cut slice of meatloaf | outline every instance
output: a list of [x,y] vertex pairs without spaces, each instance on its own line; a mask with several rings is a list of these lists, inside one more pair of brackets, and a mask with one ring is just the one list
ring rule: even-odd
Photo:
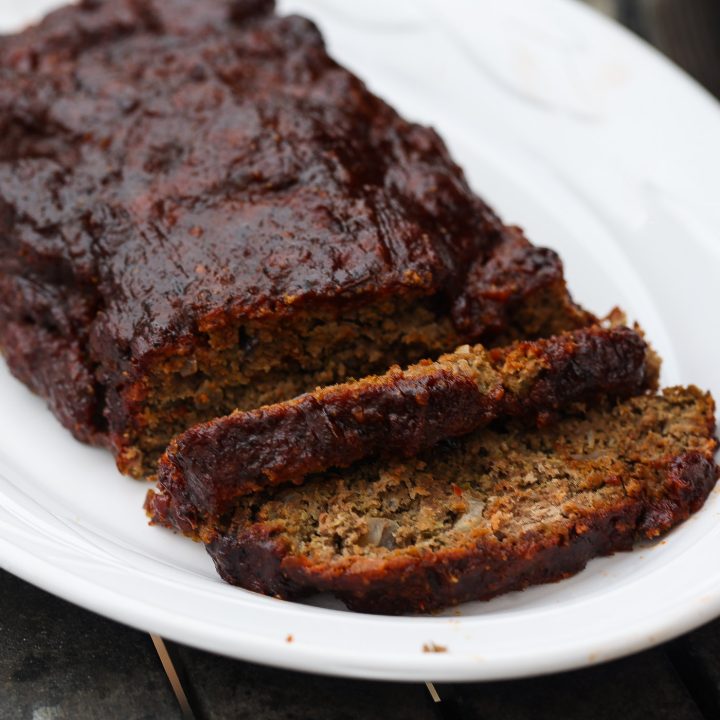
[[574,329],[592,320],[570,300],[557,254],[531,245],[517,228],[506,227],[473,191],[434,130],[408,122],[329,57],[316,26],[301,17],[275,15],[271,1],[253,0],[89,0],[59,10],[23,33],[0,38],[0,347],[13,373],[48,401],[54,413],[80,440],[109,445],[122,471],[137,476],[149,471],[172,435],[211,417],[292,397],[315,387],[409,363],[466,342],[496,343]]
[[426,361],[402,370],[397,366],[385,375],[324,388],[283,403],[223,417],[192,428],[173,440],[159,463],[158,493],[149,492],[146,508],[154,521],[192,534],[214,525],[218,518],[229,511],[238,496],[283,483],[299,483],[309,474],[348,465],[366,457],[408,457],[428,448],[442,439],[466,434],[497,419],[522,418],[529,422],[543,424],[554,413],[572,403],[604,395],[628,397],[656,387],[659,362],[637,331],[625,327],[607,328],[596,326],[542,340],[521,342],[506,348],[487,351],[481,346],[464,346],[434,362]]
[[411,460],[360,464],[344,471],[317,477],[302,486],[239,498],[233,518],[219,529],[207,547],[221,576],[230,583],[288,600],[317,592],[332,592],[354,610],[381,613],[424,612],[564,578],[581,570],[591,558],[631,549],[635,541],[663,534],[701,507],[717,479],[714,405],[711,396],[692,388],[672,388],[656,396],[641,396],[590,410],[576,408],[556,424],[531,431],[511,425],[449,441]]

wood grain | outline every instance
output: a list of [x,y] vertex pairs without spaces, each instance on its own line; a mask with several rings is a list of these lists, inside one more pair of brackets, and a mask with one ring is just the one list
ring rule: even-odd
[[5,720],[110,720],[152,720],[156,718],[180,718],[179,709],[148,635],[125,627],[77,607],[29,585],[0,569],[0,719]]
[[253,718],[260,720],[299,720],[306,717],[315,720],[436,720],[432,700],[424,684],[385,683],[334,678],[275,669],[215,656],[208,653],[168,643],[171,654],[186,685],[186,690],[197,716],[203,720],[223,720],[228,717]]
[[704,720],[698,706],[662,649],[658,649],[596,667],[574,672],[516,681],[452,686],[438,685],[440,695],[456,705],[460,717],[488,720],[560,720],[575,718],[586,720]]
[[716,0],[583,0],[588,4],[623,23],[657,48],[697,80],[712,93],[720,98],[720,2]]

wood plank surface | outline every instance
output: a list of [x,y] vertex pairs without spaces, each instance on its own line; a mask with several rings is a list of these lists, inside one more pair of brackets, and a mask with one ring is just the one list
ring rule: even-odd
[[[720,621],[715,622],[668,646],[608,664],[571,673],[507,682],[436,685],[443,702],[435,706],[423,685],[371,682],[322,677],[262,667],[167,643],[198,720],[219,720],[227,718],[347,720],[383,718],[440,720],[573,720],[582,716],[583,720],[633,720],[650,717],[660,720],[703,720],[720,717]],[[68,718],[180,718],[180,712],[148,636],[75,607],[0,571],[0,635],[3,651],[0,655],[0,717],[4,719],[61,720]]]
[[649,720],[704,720],[700,709],[662,649],[657,649],[628,658],[584,670],[535,678],[512,681],[449,686],[439,685],[438,690],[441,696],[454,705],[457,717],[487,720]]
[[716,620],[667,645],[666,650],[683,680],[707,719],[720,719],[720,620]]
[[148,635],[125,627],[59,599],[24,582],[0,569],[0,719],[9,720],[151,720],[157,718],[180,718],[179,708],[165,677]]
[[720,2],[716,0],[582,0],[600,11],[618,20],[660,50],[717,97],[720,97]]
[[645,37],[660,50],[694,77],[712,93],[720,98],[720,2],[716,0],[637,0],[642,8]]
[[224,720],[228,718],[255,718],[259,720],[299,720],[306,717],[315,720],[435,720],[436,716],[426,686],[419,684],[387,683],[334,678],[276,669],[220,657],[186,647],[169,644],[169,649],[178,669],[197,717],[203,720]]

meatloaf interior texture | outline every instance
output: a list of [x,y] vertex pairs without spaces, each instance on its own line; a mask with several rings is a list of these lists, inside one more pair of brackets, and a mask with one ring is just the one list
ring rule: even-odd
[[657,389],[658,359],[637,331],[624,327],[593,327],[541,340],[527,341],[489,351],[479,345],[462,347],[435,362],[425,361],[402,370],[397,366],[384,375],[323,388],[288,401],[250,411],[238,412],[194,427],[174,439],[160,461],[158,490],[149,492],[147,508],[152,519],[194,536],[212,533],[217,520],[231,509],[235,498],[269,486],[302,482],[306,475],[345,466],[369,457],[409,457],[426,450],[442,439],[466,434],[495,421],[521,417],[528,425],[547,424],[561,410],[578,401],[591,401],[602,396],[625,397]]
[[406,121],[327,55],[319,30],[306,18],[277,16],[272,3],[261,0],[86,0],[55,12],[26,32],[0,38],[0,347],[13,373],[46,399],[54,413],[81,440],[110,446],[122,472],[137,476],[149,473],[171,436],[200,420],[291,397],[314,387],[434,356],[464,342],[504,343],[516,338],[543,336],[579,327],[591,321],[569,298],[557,254],[531,245],[517,228],[507,226],[474,194],[434,130]]
[[302,486],[245,496],[238,501],[234,516],[209,540],[208,549],[222,578],[239,586],[283,598],[295,598],[319,591],[331,591],[355,610],[385,613],[422,612],[564,578],[582,569],[590,558],[632,548],[634,541],[659,536],[700,508],[717,479],[714,407],[711,397],[694,388],[677,388],[653,395],[569,410],[558,423],[531,431],[511,423],[442,443],[432,451],[410,460],[360,463],[350,469],[317,477]]

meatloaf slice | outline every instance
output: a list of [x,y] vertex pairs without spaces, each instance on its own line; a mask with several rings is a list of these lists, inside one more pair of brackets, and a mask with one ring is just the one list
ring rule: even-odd
[[701,507],[717,479],[714,403],[711,397],[694,388],[677,387],[656,396],[642,396],[590,410],[576,408],[556,424],[531,431],[511,425],[449,441],[411,460],[361,464],[344,471],[318,477],[302,486],[240,498],[233,516],[207,546],[221,576],[230,583],[281,598],[295,598],[325,590],[344,600],[351,609],[379,613],[424,612],[564,578],[581,570],[590,558],[630,549],[635,541],[663,534]]
[[626,327],[606,328],[596,326],[543,340],[521,342],[506,348],[487,351],[481,346],[464,346],[434,362],[426,361],[402,370],[397,366],[385,375],[316,390],[292,400],[247,412],[238,412],[192,428],[173,440],[160,462],[158,493],[150,491],[146,506],[153,520],[191,534],[212,530],[218,518],[228,512],[238,496],[283,483],[299,483],[309,474],[348,465],[367,457],[408,457],[428,448],[442,439],[466,434],[497,419],[522,418],[529,422],[543,424],[554,413],[572,403],[604,395],[626,396],[657,388],[658,360],[637,332]]
[[54,413],[79,439],[111,446],[121,471],[137,476],[149,471],[172,435],[211,417],[292,397],[314,387],[420,360],[466,341],[495,343],[580,327],[591,319],[570,300],[557,254],[531,245],[517,228],[506,227],[473,192],[435,131],[406,121],[327,55],[321,35],[308,19],[277,16],[267,0],[87,0],[57,11],[24,33],[0,38],[0,347],[13,373],[48,400]]

